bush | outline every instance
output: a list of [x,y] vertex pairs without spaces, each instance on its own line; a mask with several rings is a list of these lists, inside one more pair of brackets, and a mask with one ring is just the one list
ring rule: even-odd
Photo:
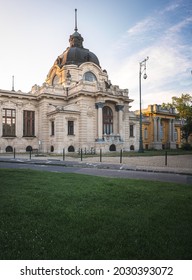
[[192,150],[192,145],[188,143],[184,143],[183,145],[182,143],[181,149],[185,150],[189,150],[187,151]]

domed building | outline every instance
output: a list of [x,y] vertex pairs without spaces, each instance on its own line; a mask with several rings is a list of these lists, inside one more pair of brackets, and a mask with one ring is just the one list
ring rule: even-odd
[[93,151],[97,152],[101,149],[105,152],[123,149],[125,150],[138,149],[138,120],[129,113],[130,104],[133,100],[129,98],[129,94],[128,89],[120,89],[118,85],[113,85],[110,81],[106,70],[102,69],[98,57],[88,49],[83,46],[84,39],[78,31],[76,19],[74,32],[69,39],[69,45],[63,53],[57,57],[47,76],[45,83],[41,86],[34,85],[29,93],[10,91],[0,91],[1,107],[1,113],[0,118],[3,124],[0,129],[0,144],[1,152],[10,151],[15,147],[18,152],[22,152],[32,149],[36,149],[42,152],[47,152],[62,153],[63,149],[67,152],[79,151],[81,149],[92,152]]

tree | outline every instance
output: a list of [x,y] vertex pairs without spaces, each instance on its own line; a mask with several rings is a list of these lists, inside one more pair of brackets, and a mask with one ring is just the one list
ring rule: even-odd
[[163,102],[162,107],[171,108],[175,107],[178,114],[179,120],[180,118],[183,122],[183,124],[181,128],[182,136],[182,138],[186,140],[187,144],[188,142],[188,138],[191,133],[192,133],[192,96],[189,94],[182,94],[181,97],[172,96],[172,103],[164,103]]

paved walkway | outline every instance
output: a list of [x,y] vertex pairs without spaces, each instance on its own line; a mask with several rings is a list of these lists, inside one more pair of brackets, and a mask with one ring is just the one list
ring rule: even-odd
[[178,155],[174,156],[168,155],[167,161],[167,165],[165,165],[165,156],[153,156],[149,157],[145,156],[141,157],[125,157],[122,159],[122,163],[120,163],[120,157],[102,157],[102,162],[100,162],[100,157],[93,157],[83,158],[82,162],[79,158],[65,157],[64,162],[62,157],[55,156],[55,157],[51,156],[43,157],[39,156],[37,157],[33,155],[30,160],[29,155],[16,155],[16,158],[14,160],[13,155],[0,155],[0,161],[10,161],[41,164],[49,164],[53,165],[56,164],[68,166],[73,166],[80,165],[83,167],[89,167],[113,169],[130,170],[139,170],[151,172],[162,172],[166,173],[187,174],[192,174],[192,155]]

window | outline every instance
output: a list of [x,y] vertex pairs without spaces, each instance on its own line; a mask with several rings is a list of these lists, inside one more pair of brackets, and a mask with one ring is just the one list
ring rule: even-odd
[[35,112],[33,111],[28,111],[24,110],[23,113],[23,136],[26,137],[34,137],[35,135]]
[[68,121],[68,135],[74,135],[74,121]]
[[109,151],[116,151],[116,147],[113,143],[111,146],[110,144]]
[[29,152],[33,150],[32,146],[27,146],[26,148],[26,152]]
[[130,124],[130,137],[134,137],[134,125],[132,124]]
[[83,77],[84,80],[86,81],[93,82],[97,81],[97,79],[95,75],[91,72],[89,71],[90,72],[86,72]]
[[50,150],[52,152],[54,152],[54,147],[55,146],[51,145]]
[[16,121],[16,113],[15,109],[3,109],[3,136],[10,136],[14,137],[16,133],[15,125]]
[[134,145],[131,145],[130,148],[131,151],[135,150],[135,149]]
[[148,129],[146,127],[144,130],[144,139],[148,139]]
[[103,134],[112,134],[113,132],[113,113],[111,108],[107,106],[103,107]]
[[55,134],[55,125],[54,121],[51,121],[51,136],[54,136]]
[[6,152],[13,152],[13,150],[12,146],[7,146],[6,148]]
[[178,141],[178,131],[179,130],[175,129],[174,138],[175,141]]
[[68,147],[68,152],[75,152],[75,150],[74,145],[73,147],[72,145]]

